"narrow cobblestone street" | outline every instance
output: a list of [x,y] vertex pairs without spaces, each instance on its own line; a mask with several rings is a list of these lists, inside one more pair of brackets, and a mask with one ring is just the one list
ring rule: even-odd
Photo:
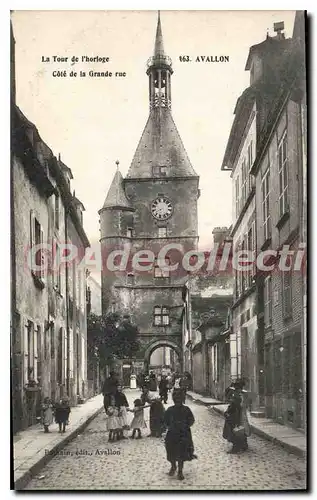
[[[155,490],[159,489],[212,490],[275,490],[302,489],[306,487],[305,470],[305,460],[289,453],[278,446],[256,436],[249,437],[249,451],[243,454],[231,455],[226,453],[230,446],[222,439],[223,418],[217,415],[210,414],[206,407],[187,401],[195,416],[195,423],[192,429],[194,442],[198,460],[185,463],[184,472],[185,480],[181,482],[175,477],[168,477],[169,464],[166,460],[163,440],[147,437],[149,433],[147,428],[143,433],[143,439],[137,440],[127,439],[117,443],[108,443],[108,436],[105,430],[105,413],[101,413],[90,423],[83,433],[61,451],[59,455],[53,458],[27,486],[26,490],[78,490],[82,489],[101,490]],[[130,406],[139,393],[135,391],[127,391]],[[145,409],[145,415],[148,424],[149,410]]]

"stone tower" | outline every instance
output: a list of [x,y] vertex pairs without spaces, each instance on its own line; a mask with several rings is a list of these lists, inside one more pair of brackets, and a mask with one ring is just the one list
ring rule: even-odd
[[[102,300],[103,312],[116,310],[129,315],[138,326],[143,347],[139,357],[147,363],[152,352],[158,347],[167,346],[173,348],[179,355],[181,348],[181,318],[183,305],[182,296],[183,285],[188,273],[182,270],[181,262],[184,254],[188,251],[197,249],[198,237],[197,208],[199,178],[193,169],[171,114],[171,79],[173,72],[171,59],[165,54],[159,14],[155,42],[154,54],[147,62],[147,74],[149,81],[149,116],[126,177],[123,179],[118,169],[115,174],[103,207],[100,211],[101,245],[103,262],[102,285]],[[124,250],[131,255],[125,270],[119,270],[119,265],[125,259],[117,256],[117,269],[111,271],[107,265],[107,259],[112,250]],[[154,263],[149,258],[147,267],[140,265],[138,270],[130,263],[134,253],[151,250],[155,256]],[[165,262],[157,259],[159,253],[165,247],[167,257]],[[178,269],[174,271],[166,269],[164,265],[171,267],[178,263]]]

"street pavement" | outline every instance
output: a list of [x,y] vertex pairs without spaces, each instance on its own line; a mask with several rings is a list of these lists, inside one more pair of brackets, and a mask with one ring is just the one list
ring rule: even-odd
[[[225,453],[231,446],[222,438],[223,418],[216,414],[211,414],[206,408],[191,401],[185,402],[194,413],[195,421],[192,430],[195,449],[198,459],[184,464],[185,480],[180,481],[175,477],[168,477],[169,464],[166,460],[164,443],[162,439],[148,437],[149,429],[143,431],[143,438],[138,440],[127,439],[116,443],[108,443],[108,434],[105,429],[105,413],[101,413],[87,426],[83,433],[62,449],[39,473],[24,489],[29,490],[209,490],[302,490],[306,488],[306,466],[304,458],[298,457],[262,438],[255,436],[249,437],[249,450],[245,453],[234,455]],[[126,390],[131,409],[133,400],[140,395],[140,391]],[[145,409],[145,417],[148,424],[149,410]],[[131,430],[125,434],[131,436]]]

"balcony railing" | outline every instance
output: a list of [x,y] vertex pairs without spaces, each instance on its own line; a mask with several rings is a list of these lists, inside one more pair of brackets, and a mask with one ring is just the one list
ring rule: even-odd
[[162,65],[172,67],[172,61],[170,57],[165,55],[156,55],[154,56],[153,56],[148,59],[146,64],[148,69],[149,67],[156,65]]

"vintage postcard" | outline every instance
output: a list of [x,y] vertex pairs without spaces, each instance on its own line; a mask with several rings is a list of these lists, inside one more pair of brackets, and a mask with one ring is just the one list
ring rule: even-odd
[[306,387],[307,287],[306,264],[307,220],[307,135],[306,54],[307,15],[305,11],[253,11],[19,10],[11,12],[11,304],[12,490],[55,491],[77,490],[128,491],[202,490],[209,491],[306,491]]

